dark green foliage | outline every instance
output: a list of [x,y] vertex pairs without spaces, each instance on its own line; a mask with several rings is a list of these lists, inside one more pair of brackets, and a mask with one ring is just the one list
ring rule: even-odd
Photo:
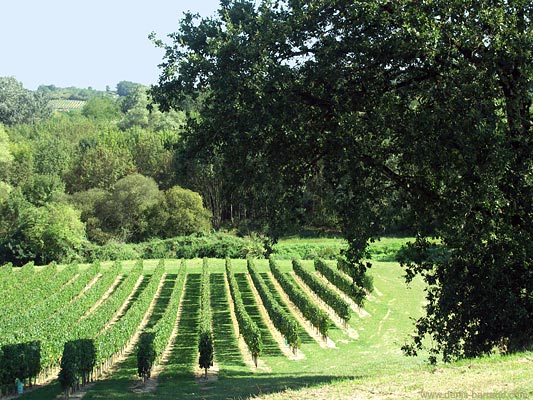
[[99,119],[104,120],[110,120],[112,121],[119,118],[120,114],[119,108],[117,104],[113,99],[106,97],[94,97],[87,101],[83,107],[81,113],[86,117],[97,120]]
[[41,343],[38,341],[32,341],[30,342],[7,345],[3,345],[0,350],[0,385],[10,386],[15,384],[16,379],[24,382],[27,378],[32,386],[32,380],[36,378],[40,372],[41,366]]
[[298,324],[292,315],[283,308],[274,297],[268,287],[264,282],[263,279],[257,271],[252,260],[248,258],[247,263],[248,271],[266,309],[270,318],[275,326],[285,338],[288,345],[292,348],[294,352],[299,348],[301,343],[298,330]]
[[129,81],[121,81],[117,83],[116,87],[117,95],[121,97],[126,97],[130,95],[134,90],[142,86],[141,84]]
[[152,210],[160,204],[160,193],[157,183],[151,178],[138,174],[131,174],[117,181],[110,190],[110,194],[101,205],[99,215],[102,221],[102,227],[113,234],[120,241],[139,241],[144,239],[149,226],[148,217]]
[[89,382],[89,377],[95,366],[96,362],[96,350],[94,340],[90,339],[80,339],[76,341],[80,357],[79,364],[79,372],[81,373],[82,385],[84,385]]
[[[354,281],[347,278],[343,275],[337,272],[326,264],[323,260],[315,259],[314,264],[316,270],[321,274],[330,282],[351,298],[357,305],[362,306],[366,295],[363,288],[359,287]],[[370,285],[370,290],[372,290],[372,282],[371,277],[369,277],[365,287],[368,291],[368,285]]]
[[142,332],[140,336],[139,341],[137,348],[137,370],[138,376],[143,378],[144,382],[145,381],[150,378],[151,371],[153,364],[155,360],[156,354],[154,347],[154,332]]
[[54,199],[58,200],[63,193],[64,195],[65,185],[57,175],[45,175],[33,174],[22,186],[23,194],[27,200],[36,206],[42,206]]
[[210,289],[208,263],[207,258],[203,258],[203,262],[200,311],[200,318],[199,341],[198,347],[199,353],[199,366],[205,370],[205,379],[207,379],[207,371],[213,364],[213,359],[214,351],[213,344],[212,323],[210,297]]
[[156,234],[160,237],[171,237],[187,235],[195,233],[207,233],[211,228],[211,216],[208,210],[204,208],[201,196],[197,193],[187,189],[182,188],[177,185],[165,191],[160,204],[153,218],[153,225]]
[[83,256],[85,260],[125,260],[142,258],[146,259],[161,258],[182,258],[187,259],[208,257],[213,258],[233,258],[262,257],[265,251],[262,243],[256,240],[236,237],[228,234],[217,233],[209,235],[193,235],[162,240],[157,239],[142,243],[132,244],[111,243],[101,246],[89,244],[86,248]]
[[294,259],[292,263],[294,271],[304,282],[319,297],[329,306],[334,310],[336,314],[346,322],[350,319],[350,307],[337,293],[327,287],[324,283],[311,273],[302,267],[301,263]]
[[58,380],[66,398],[68,398],[69,393],[74,390],[78,389],[81,380],[81,384],[84,385],[88,383],[89,377],[96,363],[96,349],[93,339],[79,339],[65,342],[61,359],[60,370]]
[[309,322],[316,327],[323,337],[326,338],[328,330],[332,323],[327,314],[322,310],[301,290],[287,278],[276,265],[274,259],[270,258],[269,262],[271,271],[274,276],[290,299],[298,308]]
[[64,346],[63,354],[61,359],[60,370],[58,377],[58,381],[65,395],[65,398],[68,398],[70,393],[75,387],[76,383],[78,382],[79,376],[77,375],[78,369],[78,361],[79,363],[78,350],[74,342],[66,342]]
[[261,354],[263,347],[263,343],[260,329],[247,312],[243,303],[242,296],[234,276],[230,259],[226,257],[226,262],[225,267],[231,296],[234,304],[234,308],[240,331],[247,345],[256,366],[258,358]]
[[50,202],[37,208],[24,199],[20,190],[14,190],[5,202],[0,204],[0,260],[12,262],[16,265],[21,265],[29,261],[34,261],[39,264],[46,264],[51,261],[68,262],[75,260],[86,240],[84,224],[80,221],[80,213],[65,203]]

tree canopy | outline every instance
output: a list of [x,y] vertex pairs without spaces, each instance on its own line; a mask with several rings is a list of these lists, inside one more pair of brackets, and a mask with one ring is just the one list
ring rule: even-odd
[[[420,273],[428,283],[426,315],[417,321],[415,336],[403,349],[414,355],[422,346],[425,335],[432,336],[431,359],[473,356],[492,351],[497,346],[510,352],[531,345],[533,336],[533,210],[533,139],[531,123],[533,4],[520,0],[502,2],[434,0],[416,1],[289,0],[271,1],[223,0],[217,17],[202,19],[187,14],[168,44],[154,39],[166,51],[159,83],[151,92],[163,109],[170,109],[199,94],[203,95],[198,117],[190,118],[184,149],[216,168],[216,175],[248,205],[261,204],[255,217],[264,220],[266,229],[275,237],[280,231],[279,223],[292,219],[302,191],[318,171],[323,175],[349,247],[346,253],[356,281],[362,282],[368,265],[364,260],[368,243],[383,232],[388,214],[381,212],[393,201],[408,213],[417,238],[404,257],[408,280]],[[440,239],[439,247],[431,243],[431,235]]]
[[19,123],[31,123],[39,121],[46,118],[50,115],[51,111],[48,105],[48,101],[42,93],[32,92],[24,88],[22,84],[12,77],[0,77],[0,123],[7,125],[11,125]]

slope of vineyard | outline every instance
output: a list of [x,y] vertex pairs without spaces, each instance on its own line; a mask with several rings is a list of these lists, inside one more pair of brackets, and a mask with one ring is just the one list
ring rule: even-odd
[[[93,338],[97,352],[97,367],[112,363],[113,356],[123,350],[132,337],[140,333],[141,320],[145,318],[146,329],[156,334],[158,355],[168,346],[169,352],[149,390],[142,389],[136,370],[134,352],[128,353],[125,360],[87,390],[86,399],[170,399],[182,397],[214,399],[241,398],[288,390],[292,393],[299,388],[326,384],[346,379],[373,380],[399,372],[406,374],[426,368],[422,358],[405,358],[398,349],[412,331],[410,316],[421,313],[423,294],[422,282],[416,281],[407,290],[402,279],[402,270],[395,263],[377,263],[371,272],[377,290],[364,306],[371,315],[363,318],[349,309],[349,322],[360,334],[356,339],[334,324],[328,324],[327,336],[336,344],[334,348],[321,346],[298,325],[301,336],[300,350],[306,355],[301,359],[289,359],[283,355],[271,329],[259,311],[258,286],[267,301],[277,301],[280,315],[290,316],[292,309],[281,300],[289,291],[311,320],[320,325],[318,304],[314,304],[314,297],[303,296],[293,275],[292,261],[278,259],[270,269],[268,260],[209,260],[188,260],[185,265],[176,260],[114,263],[98,263],[87,266],[62,266],[36,267],[29,265],[19,270],[0,270],[3,279],[0,284],[6,292],[5,299],[25,301],[14,292],[30,296],[32,301],[18,316],[8,301],[5,305],[10,315],[2,314],[2,320],[10,323],[2,326],[2,345],[17,342],[16,338],[41,340],[42,369],[59,363],[52,350],[68,340]],[[199,382],[195,377],[198,360],[199,328],[207,324],[200,304],[209,304],[215,358],[219,369],[215,378]],[[244,333],[233,314],[238,309],[244,310],[261,335],[262,347],[259,357],[260,366],[245,361],[249,351],[239,346],[239,336]],[[21,396],[26,399],[55,399],[61,390],[56,382]],[[314,274],[313,261],[300,261],[298,265],[300,275]],[[336,262],[325,261],[324,266],[337,274]],[[237,287],[240,305],[236,305],[230,285]],[[52,293],[44,291],[43,279],[54,289]],[[14,387],[5,382],[0,389],[5,392]],[[15,328],[13,322],[18,320],[22,330]],[[285,279],[285,290],[277,281]],[[149,312],[157,290],[157,300]],[[209,295],[201,301],[203,291]],[[8,365],[0,361],[0,369]],[[53,312],[45,312],[47,305]]]

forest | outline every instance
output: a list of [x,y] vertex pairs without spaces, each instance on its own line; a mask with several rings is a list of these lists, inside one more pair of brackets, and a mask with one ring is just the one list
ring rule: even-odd
[[[273,243],[255,217],[265,205],[246,202],[222,180],[211,162],[207,163],[200,156],[192,157],[185,141],[187,118],[198,118],[199,100],[185,99],[177,110],[162,113],[151,98],[148,87],[129,81],[120,81],[114,90],[99,91],[94,89],[60,88],[53,85],[42,85],[35,91],[26,90],[14,77],[0,78],[0,142],[1,146],[0,197],[0,262],[22,265],[30,261],[37,263],[86,261],[135,257],[149,253],[163,241],[174,238],[186,248],[191,242],[205,241],[220,242],[222,237],[240,256],[264,254],[264,243]],[[327,205],[332,199],[325,190],[323,178],[318,173],[300,193],[298,205],[293,208],[294,216],[279,234],[338,235],[338,221]],[[208,242],[203,252],[188,255],[224,256],[223,251],[214,249]],[[408,229],[397,216],[389,227],[396,232]],[[246,253],[238,249],[253,245],[256,250]]]

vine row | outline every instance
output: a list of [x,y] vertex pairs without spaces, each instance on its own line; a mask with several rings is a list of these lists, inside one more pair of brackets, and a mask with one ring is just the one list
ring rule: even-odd
[[239,327],[239,329],[248,347],[257,368],[257,364],[258,356],[262,353],[263,344],[260,329],[247,312],[245,308],[240,290],[234,276],[230,259],[226,259],[225,267],[231,295],[234,305],[235,312]]
[[294,353],[300,346],[300,339],[298,329],[298,325],[296,321],[278,302],[274,297],[260,275],[257,271],[253,261],[254,260],[248,259],[247,262],[248,271],[267,311],[274,325],[285,338],[288,345],[292,348]]
[[350,308],[347,302],[342,299],[337,293],[329,288],[318,278],[304,268],[298,260],[293,260],[293,270],[314,293],[324,301],[327,305],[331,307],[340,318],[346,322],[350,319]]
[[283,274],[272,258],[269,261],[271,272],[292,302],[296,305],[306,319],[317,329],[324,339],[327,337],[327,333],[332,323],[326,312],[317,307],[315,303],[296,285],[289,279],[287,275]]
[[358,287],[354,281],[349,279],[344,275],[336,271],[327,265],[323,260],[319,259],[315,259],[314,264],[315,269],[322,275],[330,282],[347,295],[354,301],[357,305],[362,306],[365,298],[365,292],[363,288]]
[[198,348],[199,352],[199,366],[205,370],[205,378],[207,378],[207,372],[210,367],[213,366],[213,359],[214,351],[213,344],[212,323],[210,297],[210,289],[208,265],[208,261],[205,257],[203,260],[203,265],[201,283],[200,323]]

